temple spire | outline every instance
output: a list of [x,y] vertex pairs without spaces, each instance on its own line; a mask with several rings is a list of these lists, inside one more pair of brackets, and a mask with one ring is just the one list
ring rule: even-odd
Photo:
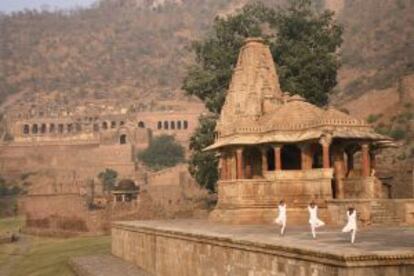
[[244,45],[241,50],[238,59],[236,67],[233,74],[222,115],[226,115],[231,116],[235,114],[238,116],[261,116],[263,113],[263,104],[265,99],[278,99],[282,98],[283,94],[280,88],[278,77],[271,53],[269,48],[261,38],[247,38]]

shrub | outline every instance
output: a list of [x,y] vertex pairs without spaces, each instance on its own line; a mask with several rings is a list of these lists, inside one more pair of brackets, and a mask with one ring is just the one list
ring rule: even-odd
[[367,122],[371,124],[376,122],[377,121],[382,117],[382,114],[370,114],[367,119]]
[[401,140],[405,138],[406,136],[406,132],[403,130],[398,128],[396,129],[395,129],[390,132],[390,136],[395,139],[397,140]]
[[177,142],[175,140],[173,136],[166,135],[162,135],[153,139],[147,149],[138,153],[138,159],[144,163],[145,165],[154,170],[160,170],[165,168],[172,167],[179,163],[184,161],[184,148]]

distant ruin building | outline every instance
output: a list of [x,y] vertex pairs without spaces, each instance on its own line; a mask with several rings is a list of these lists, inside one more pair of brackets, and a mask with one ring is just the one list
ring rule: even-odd
[[194,103],[188,104],[192,108],[185,108],[186,103],[177,103],[155,110],[150,110],[139,104],[132,103],[128,105],[96,101],[77,106],[56,105],[49,102],[38,104],[33,107],[28,104],[21,106],[17,106],[7,112],[5,117],[7,132],[0,143],[0,174],[4,177],[15,177],[25,173],[46,169],[76,170],[79,177],[93,177],[106,168],[114,169],[124,178],[134,178],[136,173],[136,155],[138,151],[146,148],[153,136],[164,134],[172,135],[181,143],[186,146],[192,133],[198,124],[198,117],[204,109],[201,104]]
[[[313,200],[319,205],[322,216],[328,221],[339,223],[349,204],[355,206],[361,214],[360,219],[367,223],[373,223],[377,220],[382,223],[414,223],[413,209],[413,200],[397,201],[388,200],[390,193],[376,176],[375,165],[375,156],[380,149],[393,145],[390,138],[375,132],[373,128],[363,120],[356,119],[331,107],[321,108],[311,104],[298,95],[281,92],[278,77],[270,51],[261,39],[252,38],[247,40],[241,51],[216,128],[216,141],[206,149],[220,152],[220,180],[218,184],[218,203],[210,218],[215,221],[237,223],[268,223],[273,221],[279,200],[283,199],[287,202],[290,222],[304,223],[308,215],[305,207]],[[382,215],[388,208],[389,216]]]

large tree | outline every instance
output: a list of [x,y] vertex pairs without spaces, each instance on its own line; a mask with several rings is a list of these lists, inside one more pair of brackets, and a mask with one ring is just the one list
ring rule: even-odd
[[[317,12],[310,0],[290,0],[288,6],[277,11],[260,3],[245,6],[239,13],[225,17],[217,17],[214,22],[212,30],[204,39],[194,43],[193,47],[196,57],[196,64],[189,68],[188,73],[183,84],[183,89],[190,95],[194,95],[201,99],[212,113],[218,115],[221,111],[234,67],[236,63],[239,51],[245,38],[262,36],[270,46],[277,65],[282,90],[302,95],[310,102],[319,105],[326,105],[329,95],[336,83],[336,72],[339,65],[337,50],[341,43],[342,28],[333,20],[333,13],[329,11]],[[190,171],[202,186],[212,188],[217,180],[217,160],[213,154],[201,152],[203,148],[214,141],[213,134],[215,124],[214,119],[202,117],[200,121],[200,127],[196,131],[193,137],[191,147],[193,151],[190,164]]]

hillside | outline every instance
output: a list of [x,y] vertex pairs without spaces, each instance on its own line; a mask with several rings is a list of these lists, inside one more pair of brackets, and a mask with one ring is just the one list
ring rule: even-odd
[[[0,104],[14,106],[18,103],[36,101],[38,94],[47,94],[55,100],[64,103],[77,102],[88,99],[121,99],[147,102],[169,99],[184,99],[180,87],[186,68],[194,60],[190,50],[191,42],[207,33],[215,16],[230,14],[251,0],[102,0],[90,8],[64,12],[28,11],[7,15],[0,15]],[[414,99],[410,96],[401,97],[401,93],[410,95],[409,86],[399,84],[410,83],[414,75],[414,18],[414,7],[411,0],[314,0],[316,8],[328,8],[334,10],[337,18],[344,26],[343,46],[341,50],[342,66],[339,72],[339,84],[331,98],[331,103],[349,111],[353,115],[366,119],[381,116],[374,122],[381,131],[388,134],[402,128],[405,133],[403,140],[409,145],[403,149],[410,152],[412,133],[411,109],[407,106]],[[284,0],[264,0],[263,2],[274,7],[287,1]],[[406,119],[394,127],[394,123],[402,113]]]

